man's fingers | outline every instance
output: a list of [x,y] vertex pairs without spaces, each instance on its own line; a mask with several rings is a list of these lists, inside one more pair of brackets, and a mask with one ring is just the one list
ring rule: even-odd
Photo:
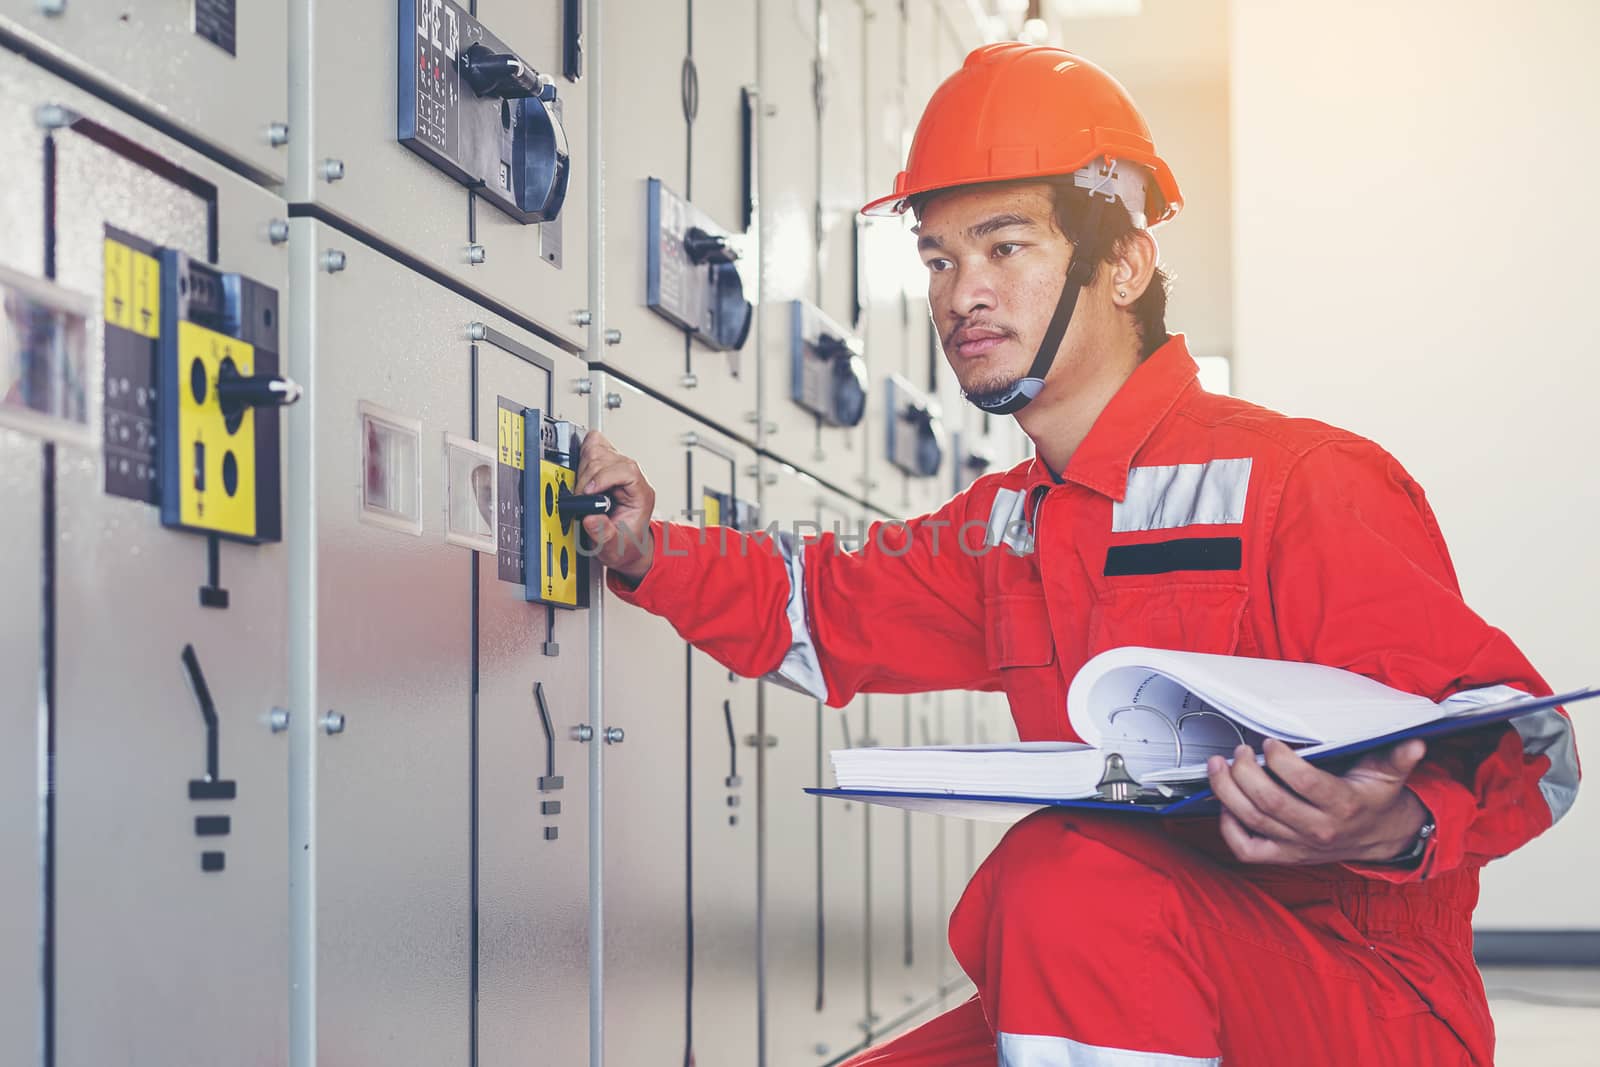
[[[1244,827],[1257,834],[1280,839],[1296,837],[1292,829],[1263,812],[1240,787],[1235,776],[1238,760],[1233,769],[1219,756],[1213,756],[1208,762],[1208,776],[1213,790],[1225,809],[1233,814]],[[1248,759],[1253,765],[1253,754]]]
[[640,470],[632,460],[614,455],[590,473],[588,478],[582,482],[585,494],[607,492],[620,487],[630,486],[640,479]]
[[592,472],[610,458],[617,455],[616,451],[609,441],[599,431],[591,431],[585,434],[580,453],[580,460],[576,475],[577,484],[585,484],[592,476]]
[[1301,857],[1301,853],[1282,843],[1253,833],[1230,811],[1224,811],[1219,818],[1219,825],[1222,838],[1234,856],[1242,862],[1261,864],[1284,864],[1296,862]]
[[[1257,810],[1286,829],[1296,838],[1318,839],[1332,832],[1334,823],[1327,815],[1272,777],[1255,759],[1255,753],[1245,745],[1235,750],[1235,759],[1230,770],[1232,779]],[[1269,836],[1282,837],[1276,833]]]
[[1335,810],[1344,803],[1349,786],[1337,776],[1321,770],[1301,757],[1288,745],[1275,739],[1268,739],[1263,746],[1267,767],[1281,782],[1315,808],[1325,811]]
[[1385,750],[1369,754],[1361,759],[1348,773],[1353,777],[1381,778],[1403,784],[1426,754],[1426,744],[1421,738],[1413,738]]

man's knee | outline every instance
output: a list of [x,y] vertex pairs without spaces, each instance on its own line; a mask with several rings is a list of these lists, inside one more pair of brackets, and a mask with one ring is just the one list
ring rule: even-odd
[[1086,816],[1075,812],[1048,810],[1033,814],[1012,828],[985,862],[952,917],[952,929],[999,921],[1014,929],[1022,925],[1041,935],[1084,928],[1135,930],[1161,921],[1172,895],[1173,883],[1167,872],[1184,858],[1159,832],[1126,818]]

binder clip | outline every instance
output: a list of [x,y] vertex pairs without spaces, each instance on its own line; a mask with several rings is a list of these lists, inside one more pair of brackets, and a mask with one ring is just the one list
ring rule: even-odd
[[1129,803],[1138,801],[1143,790],[1140,784],[1128,771],[1123,757],[1117,753],[1111,753],[1106,756],[1104,772],[1096,787],[1100,801]]

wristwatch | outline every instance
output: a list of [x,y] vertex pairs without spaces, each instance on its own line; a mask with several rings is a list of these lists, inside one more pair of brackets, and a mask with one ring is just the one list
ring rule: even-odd
[[1386,862],[1398,865],[1414,863],[1421,858],[1427,849],[1428,843],[1436,830],[1436,822],[1430,813],[1417,832],[1410,847],[1402,854]]

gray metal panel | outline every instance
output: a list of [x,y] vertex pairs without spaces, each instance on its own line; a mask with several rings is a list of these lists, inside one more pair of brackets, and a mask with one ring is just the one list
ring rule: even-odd
[[[947,901],[944,892],[945,837],[943,817],[910,812],[911,838],[909,892],[909,965],[907,969],[908,992],[920,1005],[937,996],[942,978],[942,965],[948,952],[946,933],[951,901]],[[944,694],[922,693],[906,697],[910,713],[910,743],[918,745],[935,743],[940,737],[939,720]]]
[[[899,1020],[915,1008],[921,990],[912,973],[908,933],[911,914],[910,888],[913,862],[910,813],[887,808],[868,807],[868,867],[871,931],[869,983],[869,1010],[875,1041],[898,1028]],[[912,743],[908,697],[879,694],[867,697],[866,729],[871,743],[882,746],[899,746]]]
[[[8,606],[0,616],[0,858],[0,1006],[0,1062],[31,1064],[37,1055],[41,1000],[38,966],[40,947],[40,894],[39,783],[36,737],[40,668],[41,442],[13,431],[0,429],[0,543],[8,547],[0,557],[0,595]],[[43,140],[16,80],[21,64],[10,57],[0,57],[0,216],[8,220],[6,241],[0,247],[0,265],[38,277],[43,269]]]
[[814,4],[797,4],[783,0],[763,0],[761,11],[761,80],[764,110],[760,140],[762,289],[764,314],[760,340],[762,416],[766,432],[765,445],[771,452],[800,468],[812,470],[851,491],[858,491],[866,439],[864,427],[843,428],[820,425],[817,417],[792,401],[791,300],[815,301],[818,295],[816,226],[818,163],[818,125],[814,94],[817,23]]
[[[399,5],[391,0],[343,0],[335,4],[290,0],[294,45],[290,52],[293,135],[287,193],[292,201],[313,201],[371,231],[393,245],[439,269],[471,281],[467,261],[467,192],[463,187],[397,143],[395,63]],[[343,178],[327,182],[322,169],[329,159],[344,163]],[[353,62],[355,41],[370,47],[369,62]]]
[[[765,731],[778,742],[766,755],[763,786],[765,808],[767,1053],[768,1067],[804,1067],[833,1060],[865,1042],[860,1025],[865,1005],[864,941],[863,807],[805,796],[803,788],[833,783],[827,760],[828,750],[845,746],[840,712],[787,688],[764,683]],[[806,475],[764,459],[763,521],[777,520],[786,528],[796,519],[828,522],[855,509]],[[828,515],[823,518],[819,502],[829,500]]]
[[[348,257],[344,272],[320,275],[310,361],[315,373],[318,474],[317,716],[331,709],[346,717],[343,733],[316,735],[316,1050],[324,1064],[389,1063],[466,1064],[468,1057],[470,913],[469,754],[471,570],[467,552],[443,541],[443,433],[470,434],[470,350],[466,326],[475,316],[471,304],[319,224],[309,230],[318,248],[337,247]],[[422,534],[418,537],[360,521],[361,449],[358,403],[365,400],[421,421]]]
[[[523,600],[523,586],[500,580],[494,554],[479,555],[478,748],[478,1062],[486,1067],[510,1067],[537,1062],[581,1065],[588,1056],[588,752],[572,735],[575,727],[588,721],[590,641],[584,612],[555,609],[553,634],[548,607]],[[498,399],[502,397],[580,424],[587,423],[587,403],[571,390],[571,381],[588,370],[581,362],[518,331],[506,331],[515,342],[550,360],[551,372],[487,341],[478,343],[477,439],[496,446]],[[558,791],[538,791],[551,751],[562,786]],[[540,684],[553,729],[553,749],[547,744],[534,690]],[[557,655],[544,654],[546,638],[555,640]],[[546,815],[542,805],[554,801],[560,812]]]
[[[694,942],[693,1062],[706,1067],[739,1067],[756,1062],[759,1024],[756,873],[758,841],[756,751],[749,743],[756,733],[757,681],[738,678],[697,649],[688,660],[692,697],[686,718],[690,731]],[[693,449],[694,501],[708,488],[755,503],[758,497],[755,453],[678,415],[682,429],[695,432],[722,456],[703,446]],[[737,783],[728,783],[736,766]]]
[[[39,969],[41,940],[40,789],[37,730],[42,649],[40,621],[41,509],[41,441],[10,430],[0,430],[0,543],[7,547],[0,555],[0,595],[8,607],[0,615],[0,855],[5,859],[0,865],[0,1061],[20,1065],[35,1062],[42,1015]],[[9,141],[26,158],[23,146]]]
[[817,254],[821,282],[819,305],[833,318],[850,324],[855,300],[854,284],[855,228],[858,211],[867,198],[864,78],[868,58],[864,52],[866,17],[861,0],[822,0],[821,9],[824,22],[822,63],[825,103],[822,118],[819,182],[822,242]]
[[[624,728],[627,741],[606,751],[604,857],[606,943],[604,947],[606,1013],[608,1061],[629,1064],[681,1059],[686,1037],[687,910],[686,885],[686,801],[683,770],[687,756],[684,704],[686,669],[685,646],[664,620],[619,603],[608,604],[604,619],[605,725]],[[607,414],[600,428],[621,453],[637,459],[657,491],[656,517],[682,520],[684,466],[680,415],[609,375],[598,388],[620,395],[622,406]]]
[[289,120],[284,56],[287,48],[287,3],[283,0],[232,4],[198,3],[202,7],[235,9],[235,55],[195,32],[197,0],[169,0],[132,4],[116,0],[70,0],[58,15],[45,14],[39,0],[7,0],[0,25],[17,33],[32,46],[67,62],[92,81],[107,83],[271,181],[282,181],[286,168],[285,149],[268,141],[269,126]]
[[[270,709],[286,703],[286,558],[283,545],[223,545],[220,576],[232,599],[228,610],[202,609],[195,592],[207,575],[205,539],[162,529],[156,508],[103,494],[100,457],[63,453],[57,465],[58,545],[56,736],[56,1060],[61,1064],[214,1062],[218,1057],[263,1064],[283,1061],[287,1047],[286,747],[267,727]],[[71,129],[56,133],[58,280],[101,301],[106,223],[204,259],[207,253],[208,206],[201,198]],[[278,199],[43,73],[26,73],[8,64],[5,98],[63,104],[216,187],[216,215],[231,222],[219,231],[220,265],[285,292],[287,258],[266,239],[267,221],[284,213]],[[179,656],[191,642],[217,707],[221,778],[238,782],[236,800],[190,802],[185,785],[205,774],[206,730]],[[200,840],[194,818],[226,814],[229,836]],[[201,850],[224,852],[225,870],[202,874]],[[88,383],[95,413],[103,387],[103,364],[96,361]],[[92,318],[91,351],[103,348],[103,324]]]
[[[755,329],[741,352],[716,352],[694,342],[685,356],[684,333],[647,308],[647,179],[653,176],[709,213],[720,226],[736,234],[741,221],[727,184],[741,167],[737,141],[728,142],[726,131],[739,114],[738,85],[725,82],[715,68],[725,62],[754,63],[754,12],[735,13],[738,0],[726,0],[718,10],[697,2],[695,28],[726,18],[748,35],[707,38],[722,51],[696,52],[701,87],[700,122],[696,124],[692,189],[688,187],[688,139],[680,89],[687,46],[687,8],[683,0],[644,4],[604,4],[609,101],[604,150],[606,162],[606,325],[621,332],[621,343],[588,354],[703,416],[737,437],[753,442],[756,438],[757,384]],[[737,236],[745,298],[759,301],[759,255],[750,237]],[[710,202],[699,203],[702,189]],[[691,370],[694,384],[684,384]]]
[[587,75],[575,83],[561,76],[564,38],[563,16],[564,0],[478,0],[475,15],[501,36],[538,70],[555,79],[572,170],[558,223],[560,242],[551,244],[549,225],[523,226],[481,201],[476,207],[477,241],[486,248],[486,262],[470,269],[484,290],[581,348],[587,344],[587,330],[574,322],[573,312],[589,307],[587,265],[590,210],[585,170],[588,162],[587,99],[595,80]]

